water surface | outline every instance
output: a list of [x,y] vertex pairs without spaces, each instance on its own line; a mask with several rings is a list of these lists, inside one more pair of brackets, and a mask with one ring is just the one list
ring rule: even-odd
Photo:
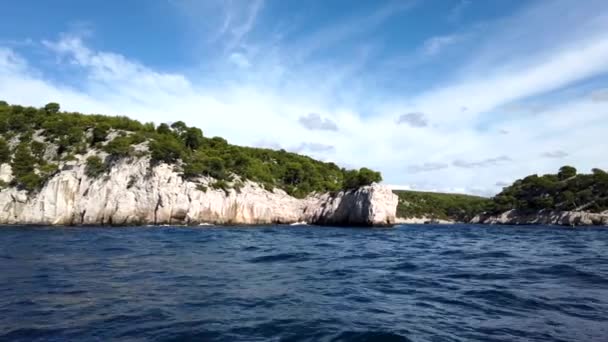
[[255,341],[608,341],[608,228],[592,228],[448,226],[414,225],[388,229],[364,229],[303,227],[218,228],[149,227],[129,228],[45,228],[5,227],[0,229],[0,340],[21,341],[105,341],[109,340],[152,341],[200,340]]

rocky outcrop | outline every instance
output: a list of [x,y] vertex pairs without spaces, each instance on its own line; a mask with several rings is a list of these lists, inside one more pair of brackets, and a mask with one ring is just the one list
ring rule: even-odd
[[608,226],[608,213],[593,213],[578,211],[561,211],[543,210],[532,213],[527,213],[515,210],[511,210],[498,215],[479,215],[473,218],[470,223],[491,224],[518,225],[527,225],[542,224],[553,225],[574,226],[599,225]]
[[[0,191],[0,224],[84,225],[197,224],[264,224],[305,222],[310,224],[336,225],[384,226],[394,224],[398,197],[387,188],[376,184],[355,190],[339,192],[334,194],[316,194],[303,199],[297,199],[280,190],[267,191],[256,183],[245,181],[239,190],[216,190],[206,186],[213,179],[200,179],[195,182],[184,180],[174,169],[172,165],[164,164],[151,167],[148,159],[124,160],[115,163],[108,173],[97,178],[91,178],[85,175],[84,155],[79,161],[61,166],[61,170],[49,180],[39,192],[31,193],[11,187]],[[2,178],[10,179],[10,168],[2,166]]]
[[377,185],[372,185],[349,191],[342,191],[335,194],[325,194],[311,198],[303,209],[304,221],[322,225],[375,226],[392,226],[395,222],[395,214],[398,201],[398,197],[389,188]]

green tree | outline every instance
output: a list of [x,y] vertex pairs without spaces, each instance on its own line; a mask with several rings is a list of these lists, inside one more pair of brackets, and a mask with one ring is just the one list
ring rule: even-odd
[[71,146],[79,143],[83,140],[84,134],[81,128],[77,127],[72,127],[67,130],[66,136],[66,139],[69,145]]
[[11,159],[11,155],[9,146],[5,139],[0,137],[0,164],[7,163],[9,163]]
[[575,168],[571,166],[563,166],[559,169],[558,176],[559,180],[565,180],[576,176],[577,172],[576,168]]
[[47,114],[56,114],[58,113],[60,109],[60,105],[58,103],[52,102],[45,105],[44,109]]
[[216,157],[211,157],[204,161],[205,165],[205,169],[204,172],[205,174],[218,180],[223,180],[227,177],[226,172],[224,165],[223,159]]
[[30,148],[25,144],[21,143],[15,151],[12,163],[12,170],[15,175],[21,175],[29,173],[35,170],[36,161],[35,157],[31,153]]
[[283,179],[284,183],[289,185],[296,186],[302,182],[304,177],[304,172],[300,163],[294,162],[289,162],[286,166],[286,170]]
[[191,127],[192,128],[187,128],[183,134],[183,136],[184,144],[189,148],[193,150],[197,149],[202,145],[203,141],[203,132],[199,128]]
[[183,146],[173,136],[169,135],[161,135],[157,137],[150,144],[151,157],[153,161],[158,162],[173,163],[182,158]]
[[162,134],[169,134],[171,133],[171,129],[169,127],[166,123],[161,123],[157,128],[157,133]]
[[30,145],[31,150],[33,154],[39,162],[43,162],[44,156],[46,149],[46,144],[43,143],[38,141],[32,141]]
[[188,127],[187,126],[183,121],[178,121],[171,124],[171,127],[178,135],[186,131]]
[[29,191],[36,189],[41,185],[41,179],[35,172],[36,159],[31,153],[30,149],[27,144],[20,144],[16,150],[11,164],[13,175],[15,176],[14,180],[16,185],[24,188]]
[[382,177],[380,173],[364,167],[359,170],[358,178],[359,180],[359,186],[372,185],[370,184],[380,182],[382,181]]
[[23,114],[18,112],[15,112],[8,117],[8,126],[10,130],[21,132],[19,131],[24,131],[28,126],[28,121],[27,117]]

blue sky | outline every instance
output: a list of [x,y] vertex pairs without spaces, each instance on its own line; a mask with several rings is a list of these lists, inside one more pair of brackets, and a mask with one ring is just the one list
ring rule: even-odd
[[31,1],[23,0],[4,3],[0,32],[0,98],[13,103],[39,106],[51,101],[61,102],[63,109],[110,114],[123,114],[155,123],[180,120],[201,127],[207,136],[222,136],[236,144],[283,148],[349,167],[369,166],[382,171],[387,184],[408,188],[473,193],[492,195],[507,183],[531,173],[553,172],[562,165],[571,164],[586,172],[593,167],[607,168],[608,93],[608,1],[530,0],[332,1],[220,0]]

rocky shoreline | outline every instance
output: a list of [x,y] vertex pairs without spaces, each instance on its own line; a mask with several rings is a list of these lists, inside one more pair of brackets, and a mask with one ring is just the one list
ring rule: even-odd
[[[253,225],[276,224],[306,224],[332,226],[391,226],[395,224],[453,224],[458,222],[451,220],[438,220],[427,217],[404,218],[396,217],[397,197],[389,188],[376,184],[352,190],[333,193],[314,194],[302,199],[296,198],[279,189],[268,190],[254,182],[244,181],[242,188],[223,190],[210,187],[214,180],[208,177],[190,181],[184,179],[175,169],[175,165],[165,164],[151,166],[149,158],[128,158],[115,162],[106,175],[98,178],[87,177],[85,170],[86,154],[75,161],[63,163],[60,170],[39,191],[30,193],[11,187],[0,190],[0,225],[103,225],[121,226],[132,225]],[[498,215],[480,214],[467,223],[476,224],[517,225],[608,226],[608,212],[598,213],[542,210],[537,212],[524,212],[513,210]],[[0,179],[7,184],[11,181],[11,166],[3,163],[0,167]]]
[[[61,169],[39,191],[30,193],[12,187],[0,190],[0,224],[47,225],[186,225],[219,224],[224,225],[241,224],[245,225],[305,223],[317,225],[390,226],[395,223],[397,197],[390,189],[377,184],[331,194],[313,194],[303,199],[297,199],[278,189],[270,191],[255,183],[244,180],[242,188],[223,190],[206,186],[214,181],[210,178],[203,178],[193,181],[183,179],[173,165],[165,164],[151,166],[148,158],[126,159],[116,162],[105,176],[97,178],[86,177],[84,160],[87,156],[82,156],[79,160],[61,165]],[[9,183],[11,177],[9,165],[5,164],[1,167],[0,178]]]
[[498,215],[479,215],[473,218],[469,223],[478,224],[520,225],[534,225],[538,224],[547,225],[574,226],[608,226],[608,212],[598,213],[592,213],[580,211],[563,211],[543,210],[536,212],[523,212],[515,210],[511,210]]
[[600,213],[592,213],[580,211],[561,211],[543,210],[536,212],[523,212],[515,210],[511,210],[499,215],[481,214],[476,216],[468,222],[460,222],[452,220],[440,220],[427,217],[401,218],[397,216],[395,224],[438,224],[445,225],[461,223],[489,225],[540,225],[571,226],[608,226],[608,212]]

